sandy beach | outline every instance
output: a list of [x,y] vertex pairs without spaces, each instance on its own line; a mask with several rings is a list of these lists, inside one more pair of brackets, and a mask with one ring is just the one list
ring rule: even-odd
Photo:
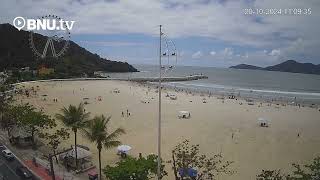
[[[260,108],[258,103],[249,106],[244,100],[227,99],[223,101],[214,97],[205,97],[207,103],[203,103],[203,97],[199,95],[193,95],[182,92],[168,92],[177,95],[177,100],[170,100],[164,91],[162,98],[163,102],[162,141],[162,156],[166,161],[171,159],[171,151],[177,144],[188,138],[193,144],[200,144],[200,148],[203,153],[210,154],[222,153],[226,160],[233,161],[232,169],[237,172],[231,176],[222,176],[218,179],[235,180],[253,179],[263,169],[288,169],[292,163],[305,163],[313,159],[316,155],[320,155],[320,136],[319,132],[320,122],[318,109],[306,107],[286,106],[278,106],[274,105],[268,106],[264,102]],[[76,105],[84,101],[83,98],[89,98],[85,106],[86,112],[91,112],[91,116],[103,114],[107,116],[112,116],[111,123],[111,129],[121,127],[126,130],[126,134],[120,137],[123,144],[129,144],[132,148],[130,155],[137,156],[140,152],[144,155],[157,152],[157,137],[158,95],[155,89],[132,82],[120,81],[68,81],[64,82],[36,82],[23,84],[27,88],[39,86],[38,97],[17,96],[19,102],[28,102],[39,108],[43,108],[46,113],[53,116],[64,106],[71,104]],[[116,149],[102,150],[103,166],[116,163],[120,159],[116,154]],[[93,153],[93,162],[98,164],[96,146],[88,141],[79,132],[78,139],[79,144],[88,146]],[[266,128],[260,127],[257,120],[260,116],[270,120],[270,127]],[[178,111],[188,111],[192,114],[190,119],[178,119]],[[70,147],[73,143],[73,134],[71,133],[70,139],[63,143],[63,147]],[[171,164],[165,164],[169,174],[165,179],[174,179],[171,170]],[[112,93],[115,88],[119,89],[121,93]],[[48,94],[44,102],[42,95]],[[58,98],[58,102],[53,102],[54,98]],[[142,104],[142,100],[150,102]],[[130,116],[125,113],[128,109]],[[58,126],[62,126],[61,121]],[[124,117],[121,116],[124,111]]]

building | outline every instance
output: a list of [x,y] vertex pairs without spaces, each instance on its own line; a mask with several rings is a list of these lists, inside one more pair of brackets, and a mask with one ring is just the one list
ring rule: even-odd
[[55,72],[53,68],[48,68],[44,66],[41,66],[38,70],[38,75],[40,76],[52,74]]
[[32,145],[32,134],[24,128],[15,126],[14,127],[10,129],[9,134],[10,142],[13,144],[24,146],[27,146]]

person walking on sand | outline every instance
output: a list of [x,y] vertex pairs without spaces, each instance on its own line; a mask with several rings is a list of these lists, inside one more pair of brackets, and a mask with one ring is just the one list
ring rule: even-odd
[[129,112],[127,108],[126,113],[127,111],[127,118],[129,116]]
[[124,117],[124,112],[122,110],[122,117]]

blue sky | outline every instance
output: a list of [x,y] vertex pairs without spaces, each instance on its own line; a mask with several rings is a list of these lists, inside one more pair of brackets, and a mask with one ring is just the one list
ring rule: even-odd
[[[50,14],[57,15],[67,20],[76,20],[72,33],[72,40],[89,50],[103,57],[114,60],[126,61],[133,64],[154,64],[158,62],[158,25],[162,23],[165,34],[176,44],[179,65],[188,65],[226,67],[241,63],[245,63],[262,66],[272,65],[289,59],[293,59],[303,62],[309,62],[320,64],[320,53],[318,49],[320,45],[319,29],[320,7],[320,1],[316,0],[303,1],[299,0],[138,0],[41,0],[32,0],[28,1],[22,0],[2,0],[0,9],[1,23],[12,22],[15,16],[30,18]],[[247,15],[243,12],[248,8],[257,8],[266,10],[270,8],[283,9],[296,8],[309,9],[313,12],[309,15]]]

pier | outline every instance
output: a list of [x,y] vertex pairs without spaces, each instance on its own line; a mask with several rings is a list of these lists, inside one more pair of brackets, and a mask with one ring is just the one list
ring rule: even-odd
[[[177,77],[163,77],[160,79],[164,82],[168,82],[181,81],[187,81],[203,79],[207,79],[209,77],[202,75],[189,75],[191,76]],[[126,79],[130,81],[143,82],[155,82],[159,81],[159,78],[157,77],[147,77],[143,78],[132,78]]]

